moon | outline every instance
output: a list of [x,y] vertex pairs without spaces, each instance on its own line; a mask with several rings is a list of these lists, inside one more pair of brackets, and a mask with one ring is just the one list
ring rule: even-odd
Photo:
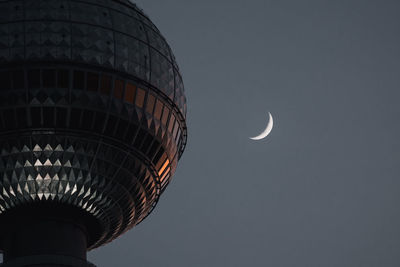
[[273,118],[270,112],[268,112],[269,116],[269,120],[267,125],[265,129],[262,133],[257,136],[253,137],[250,137],[250,139],[255,140],[259,140],[263,139],[268,136],[271,132],[273,127]]

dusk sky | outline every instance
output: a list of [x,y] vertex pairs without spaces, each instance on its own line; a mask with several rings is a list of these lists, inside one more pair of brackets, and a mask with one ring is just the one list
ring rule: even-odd
[[[138,4],[157,26],[172,47],[184,79],[188,106],[188,144],[171,183],[148,218],[115,241],[89,253],[89,260],[101,267],[266,267],[394,267],[400,265],[400,68],[400,2],[396,0],[341,0],[337,1],[317,0],[218,0],[212,1],[178,0],[137,0]],[[252,141],[248,137],[258,135],[268,123],[268,111],[274,116],[274,128],[266,140]]]

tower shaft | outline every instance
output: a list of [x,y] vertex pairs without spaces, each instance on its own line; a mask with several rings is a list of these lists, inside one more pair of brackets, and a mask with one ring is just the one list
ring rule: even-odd
[[25,266],[44,266],[48,267],[63,266],[80,266],[85,267],[94,266],[86,261],[86,255],[88,239],[87,224],[87,217],[77,209],[72,207],[50,207],[30,206],[17,209],[4,215],[1,223],[1,228],[0,232],[3,251],[3,263],[2,267]]

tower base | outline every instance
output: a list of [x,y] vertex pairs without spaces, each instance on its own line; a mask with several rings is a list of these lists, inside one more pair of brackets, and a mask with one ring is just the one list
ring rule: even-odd
[[43,204],[27,207],[17,208],[0,216],[0,231],[1,249],[3,253],[3,263],[0,267],[26,267],[30,266],[53,267],[93,267],[96,265],[86,262],[86,253],[90,235],[87,230],[89,227],[97,228],[94,224],[88,221],[84,213],[77,209],[72,207],[53,207]]
[[96,267],[95,265],[88,262],[84,260],[74,258],[74,257],[59,255],[36,255],[34,256],[30,256],[22,257],[11,260],[6,263],[0,264],[0,267],[39,267],[37,266],[44,267]]

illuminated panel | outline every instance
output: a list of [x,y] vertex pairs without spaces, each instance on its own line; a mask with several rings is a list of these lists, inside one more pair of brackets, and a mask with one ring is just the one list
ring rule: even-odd
[[163,182],[166,177],[169,173],[170,171],[170,167],[168,167],[168,168],[165,172],[160,179],[161,182]]
[[161,168],[158,173],[159,176],[163,173],[165,169],[168,165],[170,163],[168,159],[167,159]]

